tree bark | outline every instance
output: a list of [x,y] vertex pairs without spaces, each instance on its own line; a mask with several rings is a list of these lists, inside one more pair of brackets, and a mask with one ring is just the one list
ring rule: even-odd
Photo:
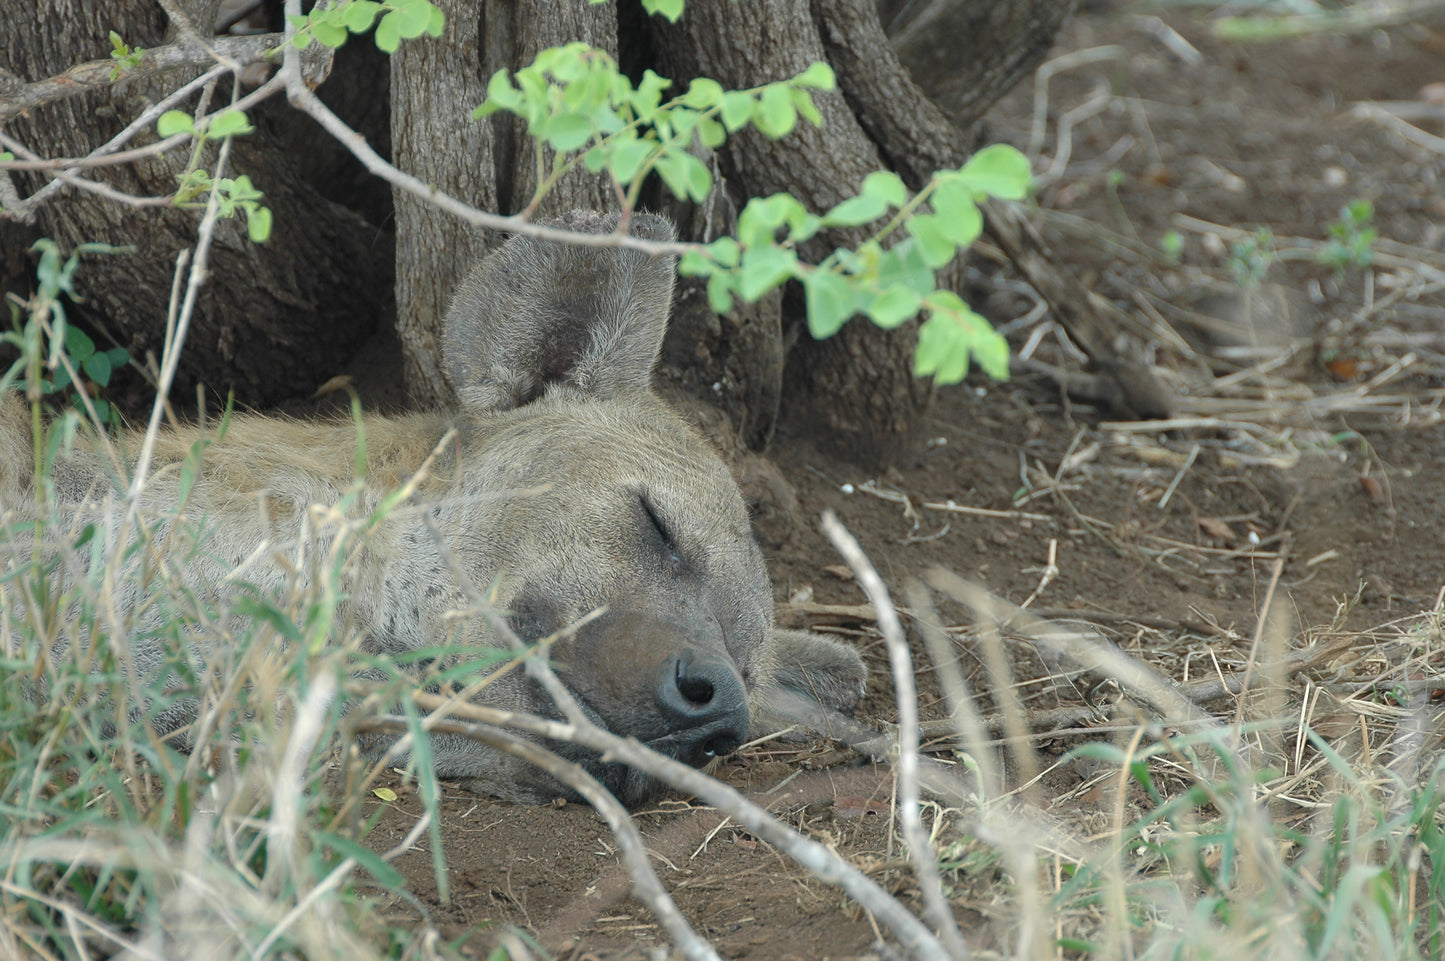
[[[916,190],[934,170],[964,162],[971,138],[963,129],[1042,55],[1073,0],[959,0],[909,5],[890,42],[871,0],[742,0],[732,4],[693,2],[676,26],[613,6],[544,0],[438,0],[448,20],[444,37],[404,42],[386,72],[361,70],[347,86],[361,114],[390,97],[389,129],[367,134],[375,145],[389,138],[395,163],[478,207],[508,213],[528,208],[537,184],[536,157],[519,120],[502,113],[478,122],[469,119],[493,70],[525,66],[544,47],[581,39],[624,59],[633,74],[652,64],[684,89],[690,78],[706,74],[733,88],[791,77],[819,59],[834,65],[840,89],[814,97],[826,123],[820,130],[805,122],[776,144],[749,129],[728,142],[714,160],[732,203],[672,208],[685,237],[709,240],[728,229],[732,209],[748,197],[786,190],[821,211],[854,194],[867,172],[892,168]],[[311,145],[301,150],[278,101],[275,115],[257,110],[258,134],[235,143],[233,173],[250,172],[276,213],[275,238],[263,248],[250,244],[239,221],[224,223],[182,371],[194,379],[241,386],[244,400],[261,403],[314,385],[318,347],[343,356],[386,308],[392,267],[405,382],[414,402],[434,404],[450,396],[439,366],[440,327],[451,290],[495,239],[459,223],[407,195],[395,195],[395,252],[361,216],[334,203],[352,190]],[[771,433],[782,387],[875,461],[908,448],[929,390],[910,373],[915,328],[885,332],[860,319],[823,343],[801,334],[801,305],[777,298],[715,318],[697,286],[679,286],[678,320],[663,357],[673,382],[722,405],[749,446],[759,450]],[[126,210],[87,194],[43,207],[43,228],[66,246],[89,239],[136,244],[141,254],[90,260],[80,276],[96,315],[106,317],[133,353],[157,346],[176,251],[192,243],[196,213],[166,209]],[[107,32],[113,28],[135,47],[162,43],[169,26],[153,0],[51,0],[40,18],[41,0],[0,0],[3,22],[42,25],[0,35],[0,65],[25,81],[56,76],[81,60],[108,57]],[[178,72],[139,79],[41,108],[7,128],[46,156],[82,155],[183,76]],[[536,214],[545,217],[573,207],[608,209],[617,203],[611,185],[579,168],[553,189]],[[165,158],[108,170],[100,176],[134,193],[169,194],[184,158]],[[801,251],[815,262],[839,245],[856,246],[866,232],[834,231]],[[909,73],[929,63],[933,47],[947,47],[947,70]],[[387,216],[385,195],[360,202],[373,222]],[[201,24],[217,0],[186,0]],[[940,273],[940,283],[951,286],[956,266]],[[945,111],[926,94],[951,98]]]
[[1000,97],[1029,75],[1046,56],[1058,32],[1076,8],[1076,0],[931,0],[921,3],[879,3],[891,47],[912,76],[913,81],[963,129],[971,129]]
[[[783,191],[792,192],[815,210],[824,210],[854,193],[868,171],[892,168],[914,189],[921,188],[936,169],[959,166],[969,155],[969,137],[956,120],[971,125],[1017,79],[1038,63],[1073,4],[1062,0],[980,1],[928,5],[911,23],[952,16],[971,30],[948,30],[948,43],[917,29],[906,36],[927,38],[932,49],[946,51],[950,87],[973,91],[950,118],[920,87],[888,41],[873,0],[742,0],[732,5],[692,4],[677,25],[657,25],[658,46],[670,75],[681,82],[706,74],[728,87],[747,87],[792,76],[816,60],[828,60],[838,77],[838,90],[814,96],[825,122],[820,130],[804,123],[782,141],[772,142],[751,129],[730,140],[720,151],[722,166],[736,200]],[[910,448],[929,394],[927,384],[911,376],[916,325],[887,333],[857,319],[828,341],[816,342],[800,335],[785,376],[793,392],[863,457],[883,462]],[[815,262],[839,245],[856,246],[867,234],[856,230],[830,232],[803,250]],[[939,273],[940,286],[956,286],[961,267],[957,262]]]
[[[845,441],[854,442],[856,453],[886,459],[907,446],[927,395],[926,385],[911,376],[911,359],[914,341],[911,327],[886,333],[867,323],[854,322],[829,341],[817,342],[800,335],[784,379],[798,389],[795,396]],[[744,0],[731,4],[693,4],[675,25],[655,25],[665,72],[683,87],[695,76],[711,76],[728,88],[750,87],[796,75],[813,62],[828,59],[812,10],[806,0]],[[825,210],[855,193],[867,173],[885,167],[883,156],[861,125],[841,90],[815,93],[814,100],[824,120],[820,128],[801,121],[791,134],[775,143],[749,127],[733,137],[719,150],[720,163],[735,203],[781,191],[791,192],[813,210]],[[867,237],[863,230],[833,231],[806,246],[802,255],[816,263],[839,245],[854,246]]]
[[[221,390],[233,386],[247,403],[265,403],[311,390],[324,377],[327,361],[341,362],[387,311],[390,267],[374,243],[376,230],[356,213],[322,198],[303,176],[274,117],[286,107],[275,102],[252,113],[257,133],[235,140],[228,177],[248,173],[276,215],[272,239],[262,246],[249,242],[241,219],[223,221],[217,230],[209,279],[197,304],[176,387],[183,396],[196,381]],[[39,209],[38,230],[67,249],[90,240],[133,248],[130,254],[88,257],[77,276],[85,316],[96,320],[136,359],[159,352],[177,253],[193,245],[200,212],[170,208],[127,209],[95,195],[66,188],[63,195]],[[109,57],[108,31],[115,30],[134,48],[165,44],[171,25],[153,0],[0,0],[0,22],[22,28],[0,31],[0,68],[25,82],[57,75],[78,62]],[[7,124],[7,132],[44,157],[82,157],[117,132],[146,106],[200,72],[188,67],[35,108]],[[93,177],[138,196],[171,194],[188,158],[183,150],[173,155],[98,170]],[[210,25],[214,0],[187,4],[195,23]],[[14,177],[23,196],[47,182],[41,173]],[[211,101],[213,110],[230,89],[224,78]]]
[[[448,20],[444,36],[405,42],[391,60],[393,161],[397,166],[440,186],[459,199],[480,208],[510,214],[526,208],[536,188],[536,156],[521,121],[500,113],[478,122],[468,114],[485,99],[486,82],[497,69],[517,69],[530,63],[541,49],[581,39],[616,56],[617,38],[615,6],[528,0],[438,0]],[[404,353],[404,378],[409,396],[417,403],[435,406],[450,397],[440,364],[441,323],[454,287],[499,238],[486,236],[402,191],[395,191],[396,219],[397,326]],[[573,208],[606,210],[617,205],[604,180],[579,168],[550,190],[538,216],[554,215]]]
[[[462,201],[484,209],[498,210],[495,140],[487,126],[470,120],[467,113],[485,98],[485,81],[482,75],[482,6],[472,0],[439,0],[446,17],[446,32],[439,38],[424,37],[402,44],[391,59],[391,129],[394,164],[446,190]],[[484,240],[477,231],[415,197],[398,190],[393,192],[396,223],[396,325],[403,348],[403,375],[408,394],[417,403],[434,406],[449,395],[440,367],[441,322],[451,291],[484,249]]]

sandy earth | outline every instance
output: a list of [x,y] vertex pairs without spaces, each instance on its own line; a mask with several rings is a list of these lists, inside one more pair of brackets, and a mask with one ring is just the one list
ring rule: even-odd
[[[861,605],[865,601],[815,525],[825,507],[840,514],[899,597],[906,579],[940,564],[1018,604],[1037,590],[1052,555],[1057,571],[1030,605],[1046,617],[1086,619],[1118,644],[1182,681],[1242,662],[1277,558],[1285,559],[1276,591],[1294,620],[1294,646],[1322,636],[1346,599],[1358,595],[1342,623],[1364,629],[1435,606],[1445,575],[1440,556],[1445,485],[1445,427],[1431,423],[1445,383],[1445,302],[1404,265],[1427,254],[1445,269],[1445,159],[1350,111],[1360,100],[1415,101],[1424,84],[1445,80],[1445,25],[1237,47],[1213,39],[1184,13],[1168,19],[1197,53],[1197,63],[1170,52],[1144,17],[1089,12],[1069,29],[1058,53],[1119,44],[1118,56],[1059,74],[1050,85],[1045,164],[1054,154],[1057,119],[1078,107],[1068,165],[1041,190],[1045,231],[1063,260],[1148,325],[1148,304],[1191,341],[1156,340],[1158,365],[1181,396],[1179,413],[1213,420],[1169,431],[1113,429],[1089,406],[1069,401],[1048,378],[1026,373],[1005,386],[976,380],[940,395],[924,453],[876,478],[816,447],[807,423],[784,422],[771,453],[804,507],[792,540],[770,557],[781,619],[830,627],[856,640],[875,671],[860,718],[879,725],[896,717],[881,643],[869,620],[807,613],[804,604]],[[589,808],[518,808],[449,789],[443,827],[452,901],[439,904],[425,847],[399,860],[418,901],[385,906],[399,919],[425,911],[447,936],[482,958],[504,925],[518,925],[560,958],[644,958],[660,943],[657,923],[629,896],[614,841]],[[673,798],[638,818],[660,873],[691,922],[729,959],[870,957],[876,929],[855,906],[713,812]],[[1305,258],[1276,262],[1265,276],[1289,305],[1288,327],[1313,345],[1266,378],[1238,375],[1227,390],[1204,374],[1226,377],[1284,349],[1222,359],[1170,310],[1208,282],[1237,303],[1227,247],[1204,226],[1270,228],[1281,251],[1295,238],[1322,240],[1342,205],[1358,197],[1373,201],[1381,255],[1371,287],[1357,270],[1340,277]],[[848,751],[819,744],[781,750],[770,744],[727,760],[720,774],[809,835],[830,844],[906,900],[913,884],[887,820],[892,779]],[[1011,648],[1025,706],[1042,711],[1082,703],[1086,686],[1023,640]],[[1027,146],[1034,95],[1026,84],[994,113],[990,136]],[[386,850],[420,815],[416,792],[396,781],[400,800],[381,809],[373,846]],[[974,300],[999,325],[1026,313],[1033,302],[995,273]],[[1075,790],[1083,773],[1065,766],[1047,779],[1045,802],[1087,809]],[[1184,241],[1175,265],[1142,256],[1172,228]],[[924,717],[940,715],[938,685],[920,668]],[[964,884],[954,902],[966,924],[984,907]],[[987,691],[979,655],[963,640],[961,665]],[[926,507],[948,502],[1012,513],[993,518]],[[1058,756],[1079,738],[1064,734],[1038,742],[1044,756]],[[1374,407],[1349,393],[1379,376]],[[945,624],[967,625],[962,609],[944,606]],[[1061,363],[1050,334],[1036,356]],[[1020,349],[1037,324],[1011,334]],[[1441,122],[1416,121],[1438,136]]]

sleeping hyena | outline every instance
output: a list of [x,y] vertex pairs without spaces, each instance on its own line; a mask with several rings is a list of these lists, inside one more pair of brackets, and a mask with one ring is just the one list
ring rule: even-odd
[[[342,616],[364,628],[367,648],[396,654],[457,642],[491,650],[504,644],[470,608],[463,580],[482,589],[522,641],[537,641],[603,610],[550,649],[557,673],[595,721],[693,765],[732,750],[767,721],[770,693],[789,688],[836,709],[850,709],[861,694],[864,671],[857,653],[832,638],[775,627],[770,586],[739,490],[713,448],[650,390],[649,379],[663,336],[673,284],[673,262],[634,251],[560,245],[516,236],[483,261],[458,289],[444,322],[443,364],[456,396],[455,409],[364,420],[368,467],[356,511],[366,512],[424,463],[445,435],[452,438],[407,506],[381,521],[349,566]],[[308,506],[336,504],[357,481],[355,425],[242,416],[209,448],[186,501],[186,515],[201,519],[206,543],[177,567],[188,588],[215,597],[240,565],[247,583],[272,592],[311,574],[292,563],[317,537]],[[557,784],[519,760],[469,740],[439,736],[432,745],[436,771],[480,791],[518,800],[540,800],[562,793]],[[60,511],[79,518],[118,487],[102,454],[82,446],[57,459],[51,474]],[[162,433],[140,509],[161,518],[181,499],[179,466],[202,433],[180,429]],[[29,430],[12,399],[0,419],[6,458],[0,496],[12,511],[28,501]],[[556,712],[538,686],[514,669],[495,679],[475,699],[493,706],[544,714]],[[626,802],[639,803],[657,788],[641,774],[567,749]],[[168,672],[160,644],[138,640],[128,653],[139,671],[153,679]],[[582,232],[612,232],[617,218],[574,212],[560,224]],[[643,238],[671,240],[672,227],[659,216],[637,215],[630,229]],[[184,701],[158,715],[158,727],[177,729],[192,720]],[[136,579],[118,579],[116,607],[138,610]],[[148,542],[161,550],[169,542],[162,520]],[[118,446],[134,453],[140,440],[132,435]],[[195,639],[202,658],[213,640]]]

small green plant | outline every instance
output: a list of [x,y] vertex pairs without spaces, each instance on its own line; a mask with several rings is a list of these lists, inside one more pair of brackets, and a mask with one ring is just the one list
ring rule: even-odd
[[113,30],[108,33],[112,47],[111,58],[115,63],[111,71],[110,79],[113,83],[127,70],[138,65],[146,54],[145,48],[131,48],[117,32]]
[[[63,261],[59,245],[44,237],[30,248],[39,254],[36,291],[27,300],[9,294],[13,330],[0,335],[0,341],[19,349],[20,355],[2,381],[7,385],[23,377],[32,401],[54,394],[67,394],[72,407],[90,406],[100,424],[113,425],[119,422],[118,412],[97,393],[109,386],[114,370],[131,360],[124,348],[98,349],[90,336],[68,323],[65,300],[80,300],[72,284],[83,253],[123,253],[126,249],[95,243],[78,245]],[[89,389],[76,382],[76,376],[85,378],[94,386]]]
[[1229,249],[1228,265],[1234,282],[1240,287],[1251,288],[1259,285],[1265,277],[1270,266],[1277,258],[1272,232],[1266,228],[1261,228],[1251,237],[1232,243]]
[[1373,265],[1375,259],[1374,244],[1378,236],[1378,230],[1370,225],[1373,218],[1373,205],[1369,200],[1355,199],[1341,209],[1339,219],[1328,226],[1328,241],[1317,255],[1317,261],[1333,270],[1338,277],[1348,269],[1367,269]]
[[215,113],[199,126],[190,114],[177,110],[166,111],[157,121],[157,131],[162,138],[187,133],[195,138],[196,144],[188,169],[179,176],[178,189],[173,201],[175,207],[200,208],[205,207],[204,197],[215,189],[219,195],[218,217],[230,218],[242,213],[245,217],[248,234],[253,242],[262,243],[268,239],[272,228],[272,211],[259,203],[264,194],[255,188],[248,176],[214,179],[200,163],[202,151],[207,142],[251,133],[254,129],[244,112],[232,109]]

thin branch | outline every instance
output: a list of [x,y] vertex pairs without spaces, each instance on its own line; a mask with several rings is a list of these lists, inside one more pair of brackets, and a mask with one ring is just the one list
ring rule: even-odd
[[[374,175],[472,226],[588,247],[618,247],[636,250],[655,256],[679,255],[703,250],[703,245],[677,242],[658,242],[618,233],[590,234],[578,233],[534,223],[520,215],[502,216],[469,205],[391,164],[377,153],[362,136],[344,122],[320,100],[302,79],[298,68],[299,52],[287,42],[283,52],[284,65],[278,77],[283,78],[290,104],[314,119]],[[300,15],[300,0],[286,0],[287,17]],[[293,28],[287,26],[288,41]]]
[[[94,193],[113,201],[132,207],[170,206],[171,196],[140,197],[118,189],[106,183],[87,179],[67,171],[46,169],[49,163],[6,134],[0,131],[0,146],[26,159],[19,163],[31,169],[45,169],[47,174],[53,178],[53,183],[62,183],[84,191]],[[18,219],[22,213],[17,210],[5,211]],[[0,167],[19,166],[0,162]]]
[[[446,706],[454,716],[468,721],[434,721],[432,728],[471,737],[469,731],[479,727],[470,721],[529,733],[544,738],[574,743],[627,765],[694,796],[730,816],[751,834],[782,851],[823,883],[840,889],[894,933],[909,955],[921,961],[934,961],[947,955],[937,938],[879,885],[825,846],[801,835],[731,787],[687,765],[652,750],[632,738],[623,738],[584,720],[580,723],[560,722],[472,703],[453,703],[447,698],[418,691],[412,694],[412,701],[427,712]],[[403,721],[399,717],[376,719]]]
[[[1115,678],[1122,685],[1145,699],[1164,719],[1194,721],[1217,730],[1224,730],[1219,720],[1205,712],[1167,678],[1112,645],[1078,631],[1069,630],[1035,616],[940,567],[934,567],[925,573],[924,579],[932,588],[973,609],[980,619],[991,625],[1008,625],[1049,649],[1062,654],[1085,668]],[[1027,731],[1011,733],[1015,740],[1026,740]]]
[[282,41],[278,34],[261,35],[216,37],[209,45],[186,36],[163,46],[145,50],[134,65],[121,65],[115,59],[98,60],[79,64],[54,77],[4,88],[5,94],[0,99],[0,124],[38,107],[68,99],[95,90],[107,89],[119,81],[143,78],[181,67],[204,67],[220,59],[230,69],[261,60]]
[[[84,157],[71,161],[26,162],[25,166],[11,163],[0,163],[0,171],[7,169],[43,169],[53,177],[51,182],[24,199],[0,208],[0,219],[13,219],[32,224],[37,209],[55,195],[63,185],[69,184],[85,190],[92,181],[51,172],[50,165],[63,163],[66,169],[78,169],[105,165],[115,158],[115,162],[124,162],[162,154],[191,141],[191,134],[180,133],[133,150],[118,153],[119,148],[132,139],[142,130],[149,128],[160,115],[226,73],[228,67],[218,66],[196,78],[148,108],[109,141]],[[285,85],[277,76],[260,87],[223,108],[245,110],[282,91]],[[10,147],[15,153],[38,159],[37,155],[23,148]],[[122,194],[122,202],[133,202],[135,198]]]
[[967,960],[971,954],[946,899],[932,849],[920,813],[917,694],[908,644],[895,607],[881,578],[855,539],[845,528],[834,512],[827,510],[822,517],[823,530],[853,572],[878,615],[877,623],[886,645],[893,675],[898,715],[898,800],[901,826],[911,854],[915,872],[928,914],[947,945],[950,957]]
[[[429,726],[432,730],[458,734],[503,751],[526,761],[580,794],[607,823],[618,845],[633,883],[633,893],[663,926],[684,956],[695,961],[720,961],[715,949],[697,934],[680,912],[651,865],[646,846],[636,825],[622,804],[598,781],[580,766],[539,745],[490,725],[462,723],[450,720],[438,720]],[[374,731],[410,732],[406,719],[380,717],[362,722],[358,729]]]
[[[139,456],[136,461],[128,496],[127,525],[135,522],[139,504],[139,495],[144,485],[157,439],[168,394],[179,364],[179,359],[200,290],[207,279],[209,254],[219,217],[220,185],[231,152],[232,138],[226,138],[222,143],[215,169],[215,176],[198,233],[190,267],[184,299],[174,325],[168,322],[160,370],[156,386],[157,393]],[[184,263],[178,260],[178,272]],[[172,309],[173,316],[175,300],[173,296]]]

